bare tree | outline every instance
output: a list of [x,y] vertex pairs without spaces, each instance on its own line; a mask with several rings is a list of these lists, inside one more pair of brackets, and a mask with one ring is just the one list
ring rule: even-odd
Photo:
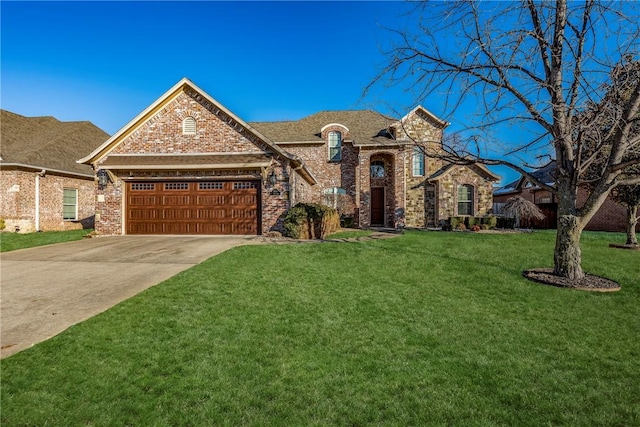
[[[603,151],[607,152],[611,150],[611,143],[610,139],[617,125],[617,119],[623,112],[622,108],[629,100],[640,81],[640,61],[635,61],[631,58],[625,58],[623,62],[613,69],[610,83],[606,84],[606,94],[598,104],[592,104],[577,121],[576,131],[583,133],[586,142],[582,157],[593,159],[585,174],[585,186],[590,192],[594,189],[607,166],[605,157],[601,155]],[[638,245],[636,234],[636,226],[638,222],[638,209],[640,205],[640,183],[636,184],[620,185],[613,188],[610,194],[612,200],[627,208],[627,222],[626,226],[627,238],[626,245]],[[632,180],[640,175],[640,165],[628,161],[640,157],[640,144],[629,148],[622,158],[622,164],[627,164],[620,174],[622,180]],[[633,123],[630,131],[632,135],[640,135],[640,119]]]
[[[416,90],[418,102],[440,91],[447,93],[446,109],[452,114],[474,98],[481,115],[481,121],[445,141],[443,152],[427,153],[460,164],[475,162],[491,165],[505,165],[527,177],[529,181],[556,194],[558,202],[558,226],[554,256],[554,274],[573,280],[582,280],[580,238],[582,231],[612,190],[620,185],[640,183],[640,177],[623,175],[623,169],[640,162],[639,156],[625,156],[640,144],[640,136],[632,132],[633,123],[639,121],[640,101],[640,83],[636,82],[624,104],[618,106],[609,131],[596,151],[586,156],[583,149],[588,139],[601,130],[594,126],[591,130],[576,131],[577,117],[590,105],[598,104],[608,89],[606,85],[616,65],[638,54],[640,13],[638,3],[632,2],[522,0],[518,2],[481,2],[462,0],[449,2],[420,2],[411,14],[416,20],[416,27],[408,30],[391,30],[395,36],[392,47],[386,52],[389,62],[367,89],[382,83]],[[521,132],[522,140],[512,141],[500,152],[492,151],[488,144],[490,131],[504,124],[524,124],[530,133]],[[531,166],[522,163],[533,154],[538,155],[539,167],[552,160],[557,161],[557,178],[554,186],[541,182],[526,169]],[[604,159],[603,167],[586,202],[581,206],[577,206],[577,192],[586,171],[596,159]]]

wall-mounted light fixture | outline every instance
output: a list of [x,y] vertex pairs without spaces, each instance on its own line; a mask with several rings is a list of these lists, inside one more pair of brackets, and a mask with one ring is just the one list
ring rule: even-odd
[[98,183],[99,189],[104,189],[110,181],[110,178],[106,170],[102,169],[99,169],[97,173]]
[[275,172],[276,171],[272,169],[268,177],[268,181],[270,185],[275,185],[277,182],[277,177]]

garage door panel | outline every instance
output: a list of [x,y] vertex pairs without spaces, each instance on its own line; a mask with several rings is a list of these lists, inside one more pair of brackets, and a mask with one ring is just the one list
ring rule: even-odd
[[170,209],[162,209],[162,219],[167,220],[186,220],[191,219],[192,210],[188,209],[183,209],[174,208]]
[[201,220],[216,220],[214,219],[220,220],[226,218],[226,209],[206,208],[199,208],[195,210],[196,216],[195,218]]
[[142,209],[136,208],[138,209],[130,209],[128,212],[128,220],[142,220],[146,221],[150,220],[154,220],[159,219],[158,210],[153,208]]
[[203,196],[197,194],[195,204],[202,206],[210,206],[223,205],[227,204],[227,197],[224,193],[219,195],[209,195]]
[[149,183],[141,182],[127,184],[127,233],[132,234],[257,234],[259,230],[259,181],[212,181],[210,182],[177,182]]

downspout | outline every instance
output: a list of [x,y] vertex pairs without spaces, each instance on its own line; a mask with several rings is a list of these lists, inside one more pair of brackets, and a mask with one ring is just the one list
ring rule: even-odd
[[36,174],[35,179],[35,230],[36,232],[40,231],[40,177],[44,177],[46,173],[46,169],[42,169],[39,173]]
[[303,166],[302,162],[298,167],[292,168],[292,172],[290,176],[290,182],[289,187],[290,195],[289,199],[290,207],[294,206],[296,201],[297,196],[296,185],[296,174]]
[[406,195],[407,187],[407,169],[410,165],[407,165],[406,154],[406,146],[403,150],[403,202],[402,211],[403,213],[402,226],[403,229],[406,225],[406,218],[407,214],[406,210],[407,204],[407,193]]

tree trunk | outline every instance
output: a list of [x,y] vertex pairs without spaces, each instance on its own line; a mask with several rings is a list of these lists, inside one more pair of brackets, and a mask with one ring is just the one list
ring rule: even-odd
[[637,211],[638,213],[638,205],[627,205],[627,212],[628,216],[627,221],[627,227],[626,231],[627,235],[627,240],[626,245],[638,245],[638,242],[636,234],[636,228],[638,220]]
[[584,278],[584,273],[581,266],[581,252],[580,243],[581,229],[578,224],[578,218],[574,215],[563,215],[558,217],[558,221],[556,243],[554,257],[554,274],[576,281]]

